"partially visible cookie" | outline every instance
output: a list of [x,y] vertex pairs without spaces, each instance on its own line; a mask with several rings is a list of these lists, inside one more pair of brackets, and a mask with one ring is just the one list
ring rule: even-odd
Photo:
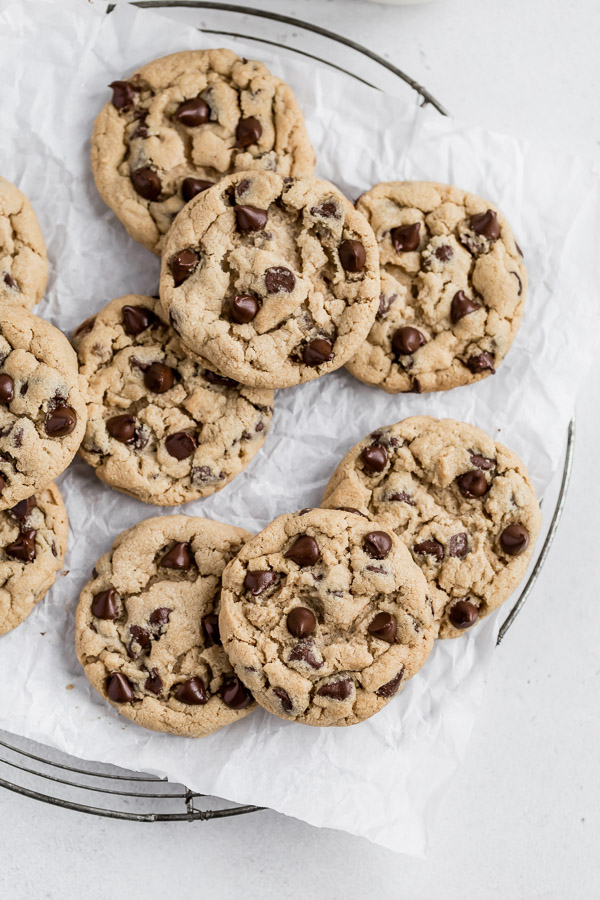
[[255,705],[250,694],[234,673],[222,647],[218,625],[218,608],[222,571],[250,535],[243,529],[198,517],[172,516],[149,518],[118,536],[111,551],[97,561],[92,580],[82,590],[76,613],[75,634],[77,655],[87,678],[98,693],[126,717],[148,729],[190,737],[204,736],[245,716]]
[[245,173],[229,176],[188,204],[177,218],[166,241],[163,255],[160,288],[161,302],[189,353],[198,358],[205,358],[223,374],[248,385],[279,388],[307,382],[342,366],[361,346],[374,320],[379,294],[379,267],[376,243],[367,221],[331,183],[313,178],[291,178],[272,173]]
[[385,528],[399,534],[426,576],[442,638],[457,637],[502,604],[521,581],[531,559],[541,523],[539,504],[524,465],[514,453],[472,425],[452,420],[418,416],[378,429],[350,450],[338,466],[324,492],[323,506],[331,507],[350,505],[373,516]]
[[0,509],[6,509],[38,492],[60,474],[71,462],[83,437],[86,419],[85,403],[81,393],[76,356],[66,337],[50,324],[19,306],[3,306],[0,318]]
[[68,525],[67,514],[59,490],[52,482],[33,496],[19,502],[13,508],[0,511],[0,635],[6,634],[23,622],[56,579],[57,572],[62,568],[67,545]]
[[180,340],[165,318],[157,298],[139,295],[127,295],[109,303],[99,314],[83,323],[72,338],[80,361],[80,372],[86,384],[87,430],[79,452],[104,482],[146,502],[170,506],[208,496],[224,487],[248,464],[265,441],[273,415],[273,391],[248,388],[223,377],[188,357],[183,351]]
[[48,263],[45,244],[36,215],[27,197],[11,183],[0,176],[0,305],[13,304],[30,308],[40,300],[46,287],[48,275]]
[[424,664],[434,639],[433,617],[425,580],[398,537],[354,511],[313,509],[279,517],[246,544],[224,572],[219,624],[224,645],[236,672],[262,706],[281,717],[312,726],[351,725],[367,719],[382,708]]
[[367,218],[377,237],[381,266],[380,311],[366,341],[347,367],[361,381],[381,387],[388,392],[421,392],[443,390],[477,381],[494,373],[506,355],[521,324],[527,286],[527,273],[509,223],[496,208],[483,199],[452,186],[427,182],[392,182],[378,184],[359,198],[357,207]]
[[91,148],[92,168],[99,193],[135,240],[159,254],[166,234],[179,210],[193,197],[229,173],[244,170],[271,170],[287,175],[311,175],[314,171],[315,157],[300,108],[291,89],[259,62],[240,58],[228,49],[183,51],[150,62],[125,81],[112,82],[113,99],[104,106],[95,123]]

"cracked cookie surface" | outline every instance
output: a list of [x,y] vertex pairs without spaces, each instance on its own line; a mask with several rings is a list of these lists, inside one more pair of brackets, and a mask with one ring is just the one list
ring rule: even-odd
[[442,638],[456,637],[501,605],[521,581],[532,556],[541,521],[540,507],[524,465],[514,453],[472,425],[451,420],[417,416],[375,431],[349,451],[337,468],[325,490],[323,504],[329,508],[351,504],[400,536],[425,574]]
[[23,622],[54,582],[58,571],[62,568],[67,545],[68,523],[67,514],[58,488],[52,483],[33,496],[19,502],[13,508],[0,511],[0,635],[6,634]]
[[370,222],[378,241],[381,271],[380,309],[366,341],[346,367],[356,378],[392,393],[439,391],[478,381],[494,373],[511,346],[522,320],[527,284],[527,272],[510,226],[502,214],[483,199],[452,186],[426,182],[394,182],[378,184],[359,198],[356,205]]
[[46,286],[48,275],[48,263],[45,245],[37,218],[29,201],[22,192],[11,183],[0,176],[0,304],[15,304],[29,309],[41,299]]
[[3,306],[0,324],[0,509],[9,508],[46,486],[68,466],[75,454],[85,432],[86,410],[81,391],[75,352],[64,335],[49,323],[18,306]]
[[170,506],[206,497],[222,488],[246,467],[264,442],[272,420],[273,391],[249,388],[222,377],[185,355],[178,336],[165,320],[158,298],[140,295],[127,295],[109,303],[100,313],[83,323],[73,336],[85,385],[88,418],[85,436],[79,452],[104,482],[148,503]]
[[433,618],[425,579],[401,541],[360,514],[338,510],[315,509],[280,516],[246,544],[224,572],[219,625],[224,645],[234,668],[260,704],[277,715],[301,723],[318,726],[358,724],[380,710],[422,666],[431,650],[434,635]]
[[379,264],[375,238],[366,220],[331,183],[313,178],[287,178],[275,173],[243,173],[230,176],[189,203],[178,217],[166,240],[162,263],[160,289],[161,302],[190,354],[208,360],[227,376],[249,385],[278,388],[310,381],[343,365],[358,350],[374,320],[379,294]]
[[148,63],[126,81],[112,82],[113,96],[100,113],[94,125],[91,154],[93,172],[100,195],[134,239],[160,254],[165,236],[178,212],[190,199],[231,172],[246,170],[271,170],[287,175],[310,175],[314,172],[315,158],[301,110],[291,89],[258,61],[242,59],[227,49],[183,51]]
[[222,571],[251,535],[243,529],[198,517],[166,516],[147,519],[118,536],[111,551],[97,561],[92,580],[83,589],[76,612],[75,633],[77,656],[92,687],[121,714],[148,729],[199,738],[243,717],[255,707],[252,697],[234,673],[221,644],[217,617]]

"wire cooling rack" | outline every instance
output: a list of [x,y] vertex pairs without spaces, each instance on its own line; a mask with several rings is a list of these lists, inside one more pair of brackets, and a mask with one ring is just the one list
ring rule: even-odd
[[[262,807],[233,805],[210,797],[211,809],[198,808],[207,796],[156,777],[124,770],[117,767],[77,759],[21,737],[0,732],[0,786],[18,794],[56,806],[108,818],[144,822],[204,821],[258,812]],[[185,2],[181,0],[142,0],[133,4],[140,8],[158,8],[195,25],[204,33],[243,39],[247,42],[277,47],[280,52],[303,57],[335,69],[355,80],[376,88],[403,92],[422,106],[429,105],[445,116],[447,111],[426,89],[390,62],[354,41],[307,22],[268,11],[215,2]],[[561,517],[570,478],[574,449],[575,426],[571,421],[566,438],[562,476],[547,504],[553,511],[545,526],[545,536],[524,587],[500,628],[498,639],[499,644],[528,598],[547,557]],[[281,26],[287,26],[284,39]]]

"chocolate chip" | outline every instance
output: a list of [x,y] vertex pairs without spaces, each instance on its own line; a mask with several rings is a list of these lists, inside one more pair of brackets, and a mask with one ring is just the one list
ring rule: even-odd
[[368,631],[376,638],[391,644],[395,642],[397,630],[397,626],[396,619],[390,613],[384,612],[380,612],[373,618],[368,627]]
[[345,271],[352,273],[356,273],[362,271],[365,265],[366,259],[366,252],[362,242],[355,240],[344,240],[339,246],[338,253],[341,264]]
[[436,259],[442,262],[447,262],[453,257],[454,253],[453,248],[449,245],[439,245],[434,251],[434,255]]
[[392,350],[397,355],[409,355],[413,353],[426,343],[424,335],[416,328],[409,326],[403,326],[395,331],[392,338]]
[[457,477],[456,480],[460,491],[463,496],[468,499],[474,499],[482,496],[488,491],[489,487],[487,480],[480,470],[474,470]]
[[258,142],[262,134],[262,126],[256,117],[247,117],[239,120],[236,130],[236,147],[242,149]]
[[402,681],[404,673],[404,666],[402,666],[400,670],[394,678],[377,689],[375,693],[379,696],[387,699],[392,697],[397,693]]
[[161,181],[157,173],[152,169],[148,167],[142,167],[131,172],[130,177],[134,188],[138,195],[149,201],[155,201],[159,198],[162,188]]
[[434,539],[429,539],[413,545],[413,552],[419,555],[427,555],[433,557],[436,561],[441,562],[444,556],[444,549],[441,543]]
[[14,399],[14,382],[11,376],[3,373],[0,377],[0,404],[8,405]]
[[370,472],[380,472],[384,470],[388,461],[388,455],[385,446],[376,442],[362,450],[361,457],[365,466]]
[[109,699],[116,703],[123,703],[133,701],[134,695],[133,687],[130,681],[121,673],[116,672],[107,677],[106,684],[106,691]]
[[265,270],[265,282],[266,288],[269,293],[273,293],[284,292],[289,293],[293,291],[295,286],[296,280],[294,273],[286,267],[280,266],[274,266]]
[[309,608],[298,606],[292,609],[288,614],[286,620],[286,625],[289,632],[296,637],[301,638],[307,637],[313,633],[316,627],[316,619],[314,614]]
[[111,102],[114,107],[119,110],[127,110],[134,106],[136,92],[132,84],[126,81],[121,81],[117,80],[112,82],[109,86],[113,92]]
[[311,639],[301,641],[293,647],[289,654],[288,660],[294,662],[303,662],[311,668],[316,669],[322,668],[323,664],[323,659],[317,654],[316,646]]
[[21,396],[25,396],[27,393],[29,386],[28,382],[24,381],[22,384],[19,392]]
[[77,327],[74,331],[72,336],[72,340],[78,339],[83,337],[91,332],[94,326],[96,319],[95,315],[88,318]]
[[158,563],[160,566],[173,569],[188,570],[193,566],[194,559],[190,544],[187,542],[176,542],[170,550],[165,553]]
[[20,536],[14,541],[5,546],[5,551],[8,556],[23,562],[31,562],[35,559],[36,555],[35,541],[36,531],[32,529],[26,529],[21,531]]
[[524,255],[522,250],[517,242],[515,240],[515,246],[519,255],[523,258]]
[[277,687],[273,688],[273,692],[278,698],[281,702],[282,707],[284,711],[289,712],[293,710],[293,704],[289,695],[284,689]]
[[157,319],[156,315],[150,310],[142,306],[135,306],[127,305],[122,308],[122,318],[124,331],[130,336],[135,337],[155,323]]
[[457,628],[462,630],[471,627],[478,620],[479,612],[476,606],[466,600],[460,600],[451,607],[449,614],[449,618],[452,625]]
[[331,341],[326,339],[314,339],[303,347],[302,357],[304,364],[311,367],[315,367],[333,360],[335,354],[333,352],[333,345]]
[[340,211],[335,201],[325,201],[322,205],[313,207],[309,210],[312,216],[324,218],[340,218]]
[[242,683],[237,676],[235,676],[225,681],[220,691],[221,698],[226,705],[232,709],[239,710],[247,708],[253,701],[252,695]]
[[136,659],[140,652],[149,648],[151,643],[150,635],[146,629],[136,625],[132,625],[129,630],[131,637],[131,641],[128,648],[128,654],[131,659]]
[[239,382],[227,377],[221,375],[210,370],[204,370],[204,377],[209,383],[227,387],[238,387]]
[[229,301],[229,310],[231,318],[235,323],[242,324],[246,324],[254,320],[260,309],[259,303],[256,297],[250,294],[243,294],[232,297]]
[[136,420],[133,415],[123,414],[106,420],[106,427],[110,436],[119,441],[126,444],[130,444],[134,442],[135,438],[136,424]]
[[9,273],[5,273],[3,280],[4,282],[9,288],[14,289],[18,288],[17,284],[14,280]]
[[496,213],[489,208],[486,212],[473,216],[470,221],[470,226],[473,231],[490,241],[496,241],[500,236],[500,228]]
[[346,678],[324,684],[317,691],[317,695],[320,696],[335,700],[346,700],[352,693],[352,688],[353,684],[351,680]]
[[500,536],[500,546],[509,556],[517,556],[522,554],[526,549],[530,541],[529,533],[523,525],[515,523],[508,526],[503,531]]
[[343,507],[337,507],[338,510],[344,511],[353,514],[361,516],[365,518],[369,517],[363,513],[359,510],[355,508],[351,507],[341,506]]
[[153,625],[164,626],[169,623],[170,613],[173,611],[172,608],[162,607],[158,607],[149,615],[149,623]]
[[420,223],[415,223],[396,227],[391,230],[390,234],[393,245],[397,253],[402,252],[410,252],[418,249],[420,240]]
[[182,460],[190,457],[195,451],[197,447],[197,442],[193,435],[186,432],[178,432],[168,436],[165,440],[165,449],[170,456],[178,460]]
[[196,676],[187,681],[180,683],[174,691],[174,697],[179,701],[187,705],[203,705],[208,702],[209,696],[204,683],[200,677]]
[[476,303],[465,295],[463,291],[461,290],[454,295],[451,305],[451,310],[450,317],[453,324],[456,324],[459,320],[481,308],[481,305]]
[[92,600],[91,611],[94,616],[101,619],[114,620],[119,616],[119,597],[115,589],[109,588],[94,595]]
[[154,393],[161,394],[165,393],[172,388],[175,380],[175,373],[173,369],[161,363],[153,363],[148,367],[144,373],[144,383],[147,388]]
[[390,501],[399,502],[403,502],[409,505],[414,507],[416,504],[414,500],[410,496],[410,495],[403,491],[398,492],[394,492],[389,495],[387,499]]
[[7,481],[6,477],[1,473],[0,474],[0,495],[1,495],[5,487],[6,487]]
[[387,295],[382,292],[379,298],[379,308],[377,314],[377,318],[383,318],[387,313],[396,299],[397,299],[397,294],[391,294]]
[[169,261],[169,265],[173,278],[175,287],[179,286],[188,279],[198,266],[199,260],[198,255],[191,248],[186,248],[173,256]]
[[472,373],[476,374],[489,369],[493,374],[495,373],[494,360],[491,354],[487,352],[483,352],[480,354],[471,356],[463,363]]
[[219,627],[218,616],[216,613],[211,613],[202,618],[202,629],[206,645],[208,647],[222,644]]
[[47,414],[44,425],[45,430],[48,435],[52,437],[63,437],[71,433],[75,429],[77,422],[77,415],[74,409],[65,405],[60,405]]
[[242,233],[256,232],[263,229],[268,219],[268,211],[266,210],[251,206],[236,206],[235,209],[236,222],[238,231]]
[[415,377],[412,381],[411,390],[410,392],[414,393],[419,394],[422,392],[422,388],[419,379]]
[[470,460],[473,465],[480,469],[487,470],[493,469],[497,462],[493,459],[484,457],[480,455],[474,454],[470,456]]
[[450,537],[448,544],[448,550],[449,556],[456,558],[464,558],[468,552],[468,538],[466,533],[460,533]]
[[199,466],[197,467],[192,467],[190,475],[193,482],[195,483],[214,484],[226,477],[223,472],[216,473],[208,466]]
[[161,691],[163,687],[163,682],[156,668],[151,670],[151,671],[144,685],[145,690],[158,695]]
[[321,553],[318,545],[315,539],[306,535],[301,535],[295,541],[288,551],[284,555],[286,559],[290,559],[295,562],[301,567],[314,565],[320,557]]
[[254,596],[258,596],[268,588],[275,584],[279,581],[279,575],[273,571],[261,571],[247,572],[244,581],[244,585],[245,589],[251,592]]
[[381,531],[376,531],[366,534],[363,540],[363,548],[369,557],[380,560],[387,557],[392,547],[392,539],[388,533]]
[[15,518],[20,521],[24,521],[36,506],[36,499],[34,495],[21,501],[7,511]]
[[176,108],[173,118],[182,124],[188,127],[195,127],[205,123],[209,120],[210,113],[210,109],[207,103],[201,97],[197,97],[183,102]]
[[213,186],[214,182],[206,180],[188,177],[183,180],[181,187],[183,200],[187,203],[191,201],[196,196]]
[[518,290],[518,296],[520,297],[522,294],[523,288],[523,284],[521,278],[517,272],[513,271],[510,273],[517,279],[519,287]]

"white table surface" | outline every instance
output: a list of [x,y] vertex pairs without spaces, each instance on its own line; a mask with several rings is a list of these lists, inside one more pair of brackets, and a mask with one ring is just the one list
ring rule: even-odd
[[[443,802],[426,862],[392,854],[361,839],[311,827],[270,812],[212,823],[146,825],[90,818],[0,791],[0,896],[17,900],[143,897],[270,898],[406,898],[410,900],[596,900],[600,895],[600,659],[598,648],[600,613],[595,562],[598,558],[598,508],[599,376],[594,370],[578,403],[578,432],[572,484],[557,539],[531,599],[497,653],[467,759]],[[389,7],[358,0],[254,0],[250,5],[306,19],[355,39],[393,61],[428,88],[453,114],[494,128],[542,140],[600,159],[600,3],[596,0],[442,0],[429,6]]]

